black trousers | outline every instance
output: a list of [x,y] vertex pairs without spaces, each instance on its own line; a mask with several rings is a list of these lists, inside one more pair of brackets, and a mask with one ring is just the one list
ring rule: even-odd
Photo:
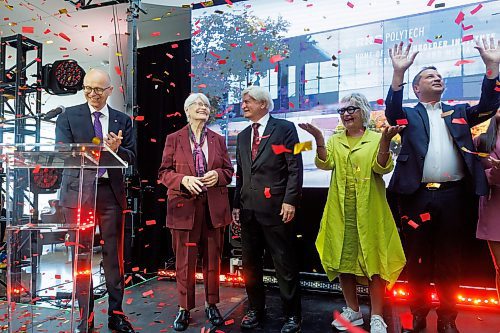
[[[109,295],[108,306],[108,315],[115,313],[123,313],[122,304],[124,292],[123,244],[124,228],[124,216],[122,213],[122,209],[115,197],[110,185],[108,184],[99,184],[97,189],[96,210],[96,221],[99,226],[102,242],[101,241],[104,273],[107,291]],[[93,289],[92,279],[90,279],[90,290],[83,288],[89,281],[76,277],[76,291],[82,319],[88,318],[93,311],[94,306]],[[66,222],[75,221],[76,209],[64,208],[63,211]],[[86,246],[80,246],[79,252],[90,253],[91,249]],[[75,240],[74,234],[70,236],[72,242]],[[87,299],[89,299],[89,305],[87,309]]]
[[300,283],[298,272],[297,258],[294,254],[294,244],[295,235],[291,224],[286,224],[282,223],[275,226],[262,226],[256,219],[252,211],[241,210],[241,229],[242,249],[243,271],[246,290],[248,297],[250,308],[256,310],[263,310],[265,307],[265,289],[263,281],[263,262],[264,248],[269,250],[273,261],[279,286],[281,299],[283,304],[283,309],[285,316],[301,316]]
[[427,189],[424,184],[412,195],[403,195],[399,197],[400,211],[406,245],[407,270],[410,294],[410,308],[413,315],[426,316],[431,308],[430,283],[434,281],[440,304],[437,310],[438,318],[445,321],[454,321],[457,315],[456,304],[456,295],[459,286],[461,253],[462,249],[462,231],[465,224],[473,221],[468,221],[473,201],[467,200],[473,196],[467,190],[464,180],[447,184],[441,189]]

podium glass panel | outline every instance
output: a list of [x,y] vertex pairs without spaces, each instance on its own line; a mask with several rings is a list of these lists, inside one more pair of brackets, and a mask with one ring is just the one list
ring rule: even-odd
[[[97,188],[97,175],[100,168],[111,169],[128,167],[126,163],[106,146],[98,145],[72,144],[44,145],[38,144],[23,144],[19,145],[0,145],[0,153],[6,162],[6,181],[7,225],[6,231],[7,253],[7,291],[9,332],[73,332],[77,327],[86,333],[88,323],[93,317],[91,299],[93,299],[92,280],[92,261],[96,220],[95,211]],[[33,190],[34,186],[49,186],[60,180],[59,201],[62,212],[60,219],[51,223],[42,223],[38,209],[38,194]],[[45,244],[64,244],[68,253],[64,255],[44,250]]]

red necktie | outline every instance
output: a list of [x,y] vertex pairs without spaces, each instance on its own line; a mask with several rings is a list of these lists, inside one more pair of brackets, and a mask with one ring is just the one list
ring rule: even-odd
[[252,150],[251,148],[252,161],[254,160],[257,154],[260,142],[259,132],[258,131],[258,127],[261,125],[258,123],[253,123],[252,125],[253,131]]

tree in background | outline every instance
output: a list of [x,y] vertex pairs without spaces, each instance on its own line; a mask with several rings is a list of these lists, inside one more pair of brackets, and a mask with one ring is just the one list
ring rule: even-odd
[[207,94],[217,115],[224,111],[225,105],[239,101],[241,92],[248,84],[266,77],[268,69],[274,68],[279,61],[289,56],[288,46],[283,39],[283,34],[288,31],[289,23],[281,17],[275,20],[270,18],[260,19],[246,10],[241,14],[218,11],[210,15],[204,16],[198,19],[193,26],[192,39],[192,83],[193,91],[197,91]]

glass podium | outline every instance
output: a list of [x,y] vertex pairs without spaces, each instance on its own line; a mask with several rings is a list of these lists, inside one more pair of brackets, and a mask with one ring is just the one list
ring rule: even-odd
[[[6,193],[7,223],[6,232],[7,254],[7,299],[9,332],[74,332],[77,327],[86,333],[87,325],[93,317],[93,313],[88,314],[92,273],[92,262],[95,227],[95,210],[97,186],[97,175],[100,168],[112,169],[116,168],[123,169],[128,167],[127,163],[105,145],[71,144],[46,145],[40,144],[19,144],[17,145],[0,145],[1,156],[6,162]],[[32,190],[33,186],[48,186],[60,180],[59,203],[61,211],[60,220],[53,223],[41,223],[38,207],[38,195]],[[45,239],[52,239],[54,243],[64,244],[71,257],[69,261],[67,255],[44,252]]]

